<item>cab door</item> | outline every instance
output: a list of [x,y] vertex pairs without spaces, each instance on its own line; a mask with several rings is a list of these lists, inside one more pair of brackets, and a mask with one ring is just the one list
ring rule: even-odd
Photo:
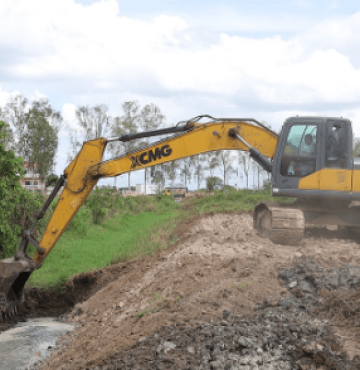
[[283,133],[284,134],[277,158],[278,158],[273,176],[274,182],[274,187],[278,188],[277,192],[281,195],[297,196],[300,195],[298,189],[309,190],[315,190],[319,189],[319,182],[320,180],[318,172],[320,165],[319,127],[320,126],[317,122],[301,121],[294,119],[293,122],[288,122]]
[[352,157],[351,153],[352,145],[351,139],[349,140],[349,128],[346,121],[336,120],[328,120],[325,125],[324,135],[325,143],[323,151],[320,175],[320,190],[331,191],[350,192],[352,184]]

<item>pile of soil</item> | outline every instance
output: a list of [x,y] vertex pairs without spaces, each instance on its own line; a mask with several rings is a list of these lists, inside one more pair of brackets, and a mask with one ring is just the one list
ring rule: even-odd
[[[260,239],[252,229],[252,216],[247,214],[216,214],[192,219],[180,225],[176,231],[179,242],[165,250],[139,260],[126,262],[106,268],[89,283],[91,294],[76,291],[72,302],[78,302],[64,320],[78,323],[78,328],[66,337],[66,344],[60,347],[47,362],[39,365],[40,369],[135,369],[139,368],[164,369],[316,369],[360,369],[358,357],[360,349],[357,345],[359,330],[351,324],[358,316],[360,270],[360,252],[356,241],[344,239],[342,234],[328,230],[321,230],[320,235],[308,234],[300,246],[276,245],[266,239]],[[109,275],[111,279],[101,289],[97,282]],[[350,303],[352,311],[343,309]]]

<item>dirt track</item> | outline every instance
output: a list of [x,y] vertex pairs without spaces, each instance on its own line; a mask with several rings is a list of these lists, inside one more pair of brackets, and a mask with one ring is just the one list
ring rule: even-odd
[[247,214],[217,214],[189,220],[175,231],[180,241],[166,250],[140,260],[113,265],[93,273],[85,274],[69,283],[64,306],[49,307],[50,297],[40,300],[35,291],[28,293],[33,299],[28,309],[38,311],[42,307],[59,312],[80,301],[63,320],[80,323],[80,327],[68,336],[66,345],[62,346],[41,369],[220,369],[360,369],[360,363],[356,356],[360,354],[360,330],[358,326],[360,315],[360,255],[359,244],[340,232],[316,229],[306,236],[302,245],[296,247],[275,245],[268,240],[259,238],[252,229],[252,216]]

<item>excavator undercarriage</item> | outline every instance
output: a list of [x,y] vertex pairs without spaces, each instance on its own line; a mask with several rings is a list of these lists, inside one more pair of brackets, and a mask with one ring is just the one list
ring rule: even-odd
[[360,205],[355,204],[348,204],[347,202],[333,201],[327,202],[317,199],[312,201],[299,199],[292,203],[268,202],[260,203],[255,207],[253,217],[253,228],[258,231],[259,236],[270,239],[275,244],[297,245],[302,241],[306,225],[315,225],[318,227],[332,225],[345,229],[350,232],[360,230]]
[[296,245],[300,243],[304,234],[305,224],[305,219],[302,210],[290,206],[286,204],[278,203],[259,203],[254,210],[253,223],[254,229],[258,231],[259,236],[270,239],[273,243],[280,244]]

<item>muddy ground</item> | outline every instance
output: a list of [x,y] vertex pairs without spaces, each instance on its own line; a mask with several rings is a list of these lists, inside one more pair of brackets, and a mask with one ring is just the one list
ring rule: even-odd
[[276,245],[268,240],[258,237],[252,228],[252,217],[248,214],[216,214],[191,219],[179,226],[174,234],[180,241],[165,250],[136,261],[125,262],[77,277],[68,283],[66,293],[61,297],[51,294],[45,295],[35,290],[28,292],[28,311],[33,314],[62,314],[64,321],[78,323],[78,328],[64,338],[50,359],[36,367],[43,370],[60,369],[239,369],[247,370],[294,369],[308,370],[317,369],[360,369],[360,257],[359,240],[352,238],[343,231],[320,229],[309,229],[302,244],[298,246]]

